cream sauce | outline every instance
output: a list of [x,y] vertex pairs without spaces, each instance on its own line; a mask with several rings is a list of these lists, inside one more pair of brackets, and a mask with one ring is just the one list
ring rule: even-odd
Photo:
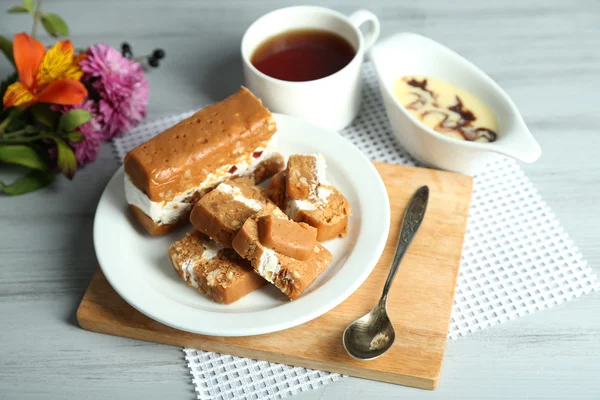
[[394,95],[406,109],[422,123],[428,127],[455,139],[482,142],[494,142],[497,137],[498,125],[495,117],[491,110],[480,100],[468,91],[454,86],[439,79],[420,75],[409,75],[399,78],[394,85]]

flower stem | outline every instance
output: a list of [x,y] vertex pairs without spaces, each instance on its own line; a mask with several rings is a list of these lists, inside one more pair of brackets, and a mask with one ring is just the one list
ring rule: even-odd
[[13,139],[21,135],[25,134],[34,133],[36,132],[35,128],[29,127],[23,129],[7,133],[5,133],[2,137],[2,138],[7,139]]
[[5,131],[6,127],[10,124],[15,117],[19,117],[20,116],[23,109],[23,107],[21,106],[17,106],[12,109],[9,113],[4,120],[0,121],[0,137],[1,137],[6,134]]
[[47,138],[51,138],[51,135],[40,134],[38,135],[27,137],[23,137],[5,138],[7,137],[0,138],[0,144],[9,144],[26,143],[33,142],[38,140]]
[[42,1],[44,0],[37,0],[35,12],[33,16],[34,19],[33,24],[31,37],[36,38],[38,25],[39,21],[41,17],[41,9]]
[[[25,143],[30,142],[36,141],[41,139],[45,139],[52,138],[52,134],[48,132],[44,131],[39,131],[36,127],[30,126],[25,127],[25,128],[15,131],[7,133],[0,137],[0,143],[5,144]],[[36,134],[32,136],[25,136],[31,134]]]
[[9,124],[11,119],[9,114],[4,120],[0,122],[0,136],[1,138],[4,134],[4,130],[8,124]]

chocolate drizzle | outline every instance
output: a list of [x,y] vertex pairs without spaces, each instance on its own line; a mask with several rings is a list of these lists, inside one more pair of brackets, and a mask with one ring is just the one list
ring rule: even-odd
[[[474,113],[465,107],[459,96],[456,96],[456,104],[447,108],[447,112],[443,110],[425,110],[420,114],[422,121],[427,115],[434,114],[439,114],[444,118],[433,128],[439,132],[459,132],[465,140],[470,141],[480,140],[482,139],[493,143],[497,138],[497,133],[490,129],[482,127],[473,126],[474,122],[477,118]],[[440,107],[437,101],[439,95],[426,87],[428,83],[426,78],[420,81],[414,78],[404,77],[403,80],[410,86],[417,88],[430,95],[431,99],[431,104],[436,107]],[[424,94],[416,92],[412,92],[410,94],[416,96],[415,100],[405,106],[409,109],[419,111],[429,102]],[[450,119],[451,112],[458,115],[458,121],[454,123]]]
[[437,98],[437,95],[433,92],[428,89],[427,88],[427,79],[425,78],[420,82],[416,79],[412,78],[406,83],[409,85],[420,89],[430,94],[432,98]]
[[497,133],[487,128],[477,128],[476,131],[476,136],[479,137],[484,137],[490,142],[494,142],[497,138]]
[[409,94],[416,96],[416,100],[407,105],[406,107],[410,109],[417,110],[418,110],[427,103],[427,99],[422,95],[418,93],[413,92]]
[[459,114],[461,118],[461,120],[468,121],[472,121],[476,120],[476,118],[472,112],[464,107],[462,102],[458,96],[457,94],[456,99],[457,103],[455,105],[448,108],[449,110]]

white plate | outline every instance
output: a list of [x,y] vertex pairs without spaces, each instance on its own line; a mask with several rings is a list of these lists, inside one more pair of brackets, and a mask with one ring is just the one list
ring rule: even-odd
[[162,237],[151,237],[144,232],[128,213],[124,195],[123,168],[119,169],[108,184],[99,202],[94,223],[94,239],[96,254],[105,276],[117,293],[131,305],[154,320],[181,330],[207,335],[236,336],[264,334],[296,326],[322,315],[342,302],[358,288],[369,275],[382,253],[389,232],[390,208],[386,189],[376,169],[360,151],[340,135],[295,118],[275,114],[279,135],[279,149],[285,157],[295,153],[323,153],[327,160],[327,179],[349,199],[353,214],[349,221],[349,232],[345,238],[326,242],[325,246],[333,253],[333,261],[326,271],[310,286],[300,298],[291,302],[272,285],[267,285],[230,305],[215,304],[179,279],[173,269],[167,255],[169,246],[192,229],[190,225]]

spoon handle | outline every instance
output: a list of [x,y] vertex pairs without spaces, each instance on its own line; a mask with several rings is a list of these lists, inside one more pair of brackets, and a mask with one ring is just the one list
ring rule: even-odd
[[404,255],[420,226],[423,220],[427,206],[429,194],[429,190],[427,186],[423,186],[416,191],[408,206],[403,219],[401,229],[395,254],[389,274],[384,286],[382,296],[380,301],[387,302],[387,296],[393,280]]

